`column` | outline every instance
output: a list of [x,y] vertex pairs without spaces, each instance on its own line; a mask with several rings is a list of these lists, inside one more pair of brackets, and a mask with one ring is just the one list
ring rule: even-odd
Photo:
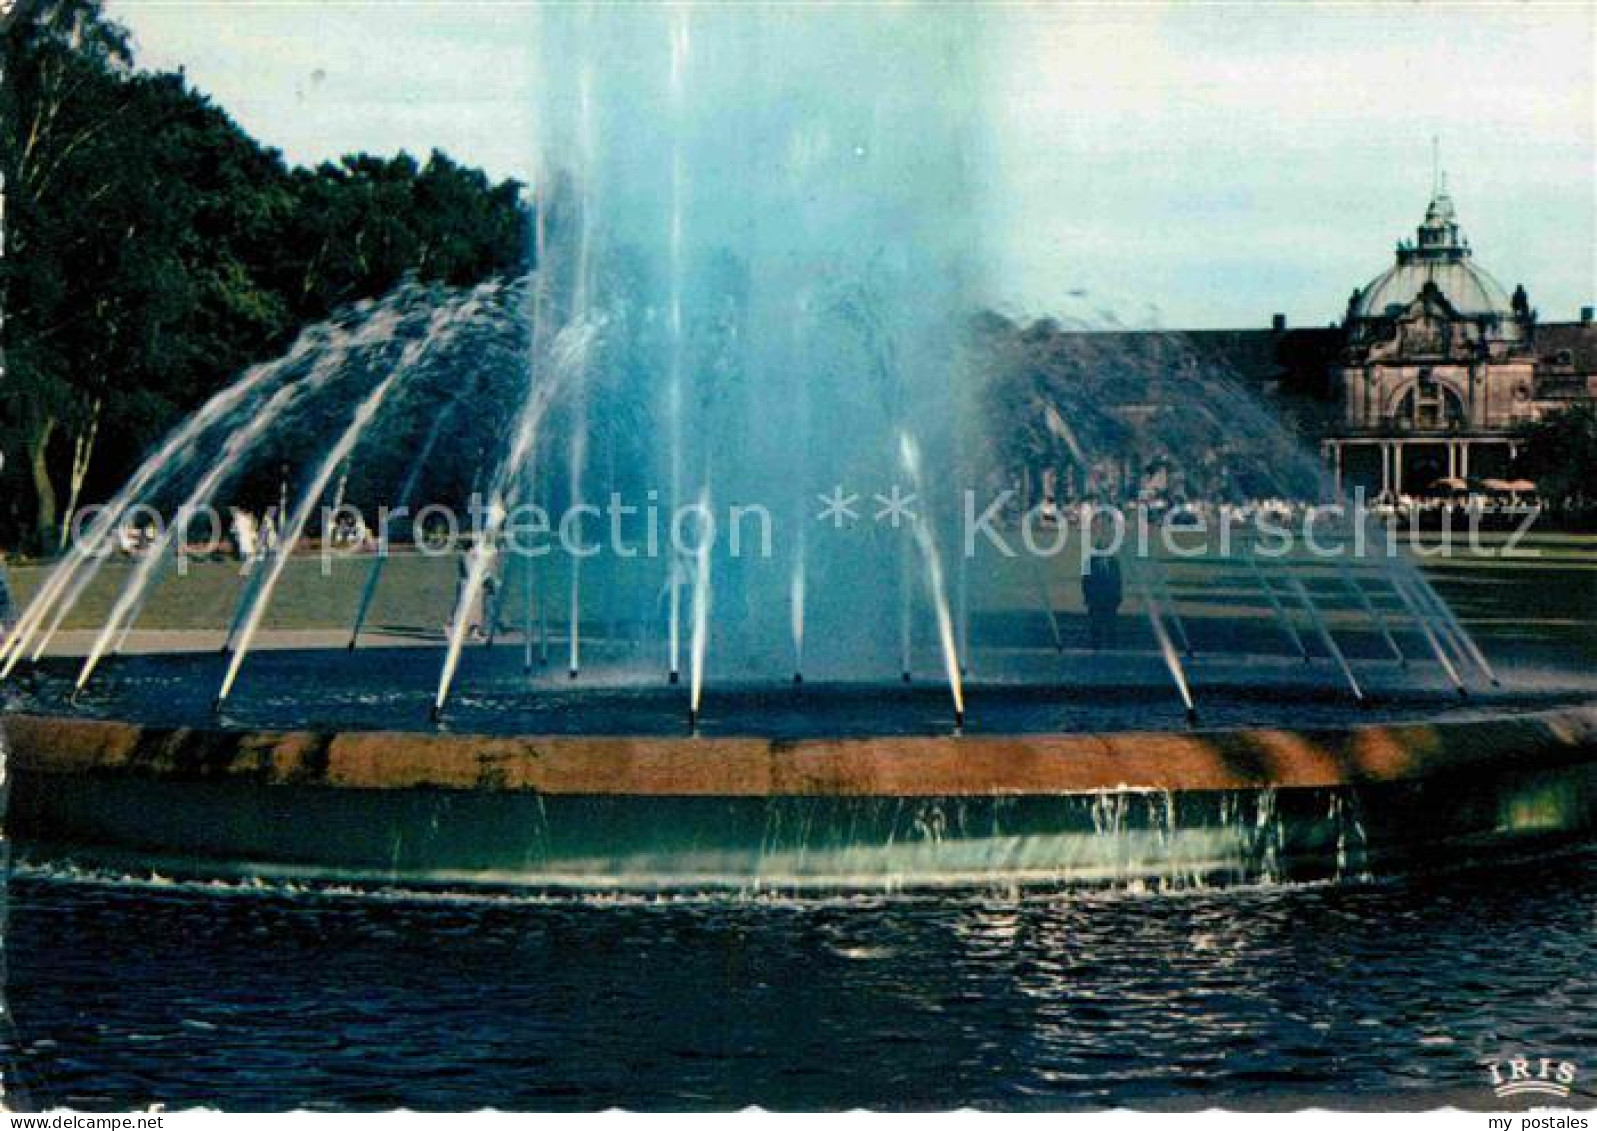
[[1390,443],[1381,440],[1378,445],[1381,459],[1381,487],[1380,492],[1383,496],[1391,492],[1391,460]]
[[1470,445],[1468,440],[1460,442],[1460,464],[1459,477],[1467,480],[1469,476],[1469,457]]
[[1402,457],[1404,441],[1394,441],[1393,448],[1393,491],[1400,496],[1403,492],[1403,474]]
[[1448,454],[1448,477],[1454,479],[1458,479],[1458,443],[1454,441],[1449,441],[1447,446]]

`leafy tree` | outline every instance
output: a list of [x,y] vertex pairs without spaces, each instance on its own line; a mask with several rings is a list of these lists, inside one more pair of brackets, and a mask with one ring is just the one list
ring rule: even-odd
[[8,246],[0,267],[6,370],[0,390],[0,443],[8,456],[3,483],[8,511],[0,514],[0,537],[52,550],[74,506],[111,491],[155,438],[251,362],[277,354],[303,324],[321,319],[343,304],[384,293],[408,275],[463,285],[530,267],[528,206],[516,181],[497,183],[435,151],[424,166],[409,156],[354,155],[313,169],[289,168],[277,151],[261,146],[181,76],[136,70],[126,31],[105,16],[100,0],[22,0],[0,28],[0,171],[6,179]]
[[1597,404],[1581,403],[1526,425],[1520,430],[1520,445],[1516,471],[1536,482],[1539,494],[1557,507],[1578,511],[1597,504]]
[[[12,477],[24,476],[36,500],[36,511],[53,522],[57,493],[48,460],[53,438],[87,406],[70,377],[78,325],[105,315],[103,300],[69,308],[71,258],[84,255],[86,242],[54,204],[70,194],[85,206],[110,195],[117,169],[93,166],[87,158],[120,135],[126,107],[113,93],[118,79],[132,64],[125,32],[102,18],[94,0],[65,0],[57,4],[23,3],[15,7],[0,28],[3,72],[0,84],[0,168],[7,194],[7,255],[0,265],[0,299],[7,311],[6,419],[10,449],[23,458],[9,460]],[[24,493],[13,489],[6,494],[14,502]]]

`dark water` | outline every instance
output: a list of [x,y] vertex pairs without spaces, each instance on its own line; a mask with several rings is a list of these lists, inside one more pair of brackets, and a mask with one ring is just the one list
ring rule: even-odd
[[[69,700],[77,663],[52,659],[3,691],[9,710],[71,713],[168,725],[359,730],[434,730],[429,710],[439,656],[429,648],[265,651],[251,658],[251,674],[217,719],[211,708],[225,659],[217,653],[119,657],[74,701]],[[1330,663],[1200,654],[1188,662],[1201,727],[1323,726],[1510,713],[1588,698],[1597,684],[1577,668],[1516,675],[1505,691],[1474,681],[1470,699],[1461,700],[1434,665],[1365,664],[1358,675],[1369,698],[1363,710],[1355,710],[1346,686]],[[1185,729],[1188,722],[1159,656],[1147,653],[1056,655],[1017,657],[966,684],[967,732],[1000,734]],[[657,673],[628,666],[572,683],[563,669],[523,672],[521,647],[503,646],[471,656],[468,679],[452,701],[443,727],[464,734],[678,734],[686,731],[687,688],[667,686]],[[721,684],[707,691],[700,729],[706,735],[758,735],[776,737],[947,734],[953,726],[949,688],[940,680],[793,685],[784,679]]]
[[772,900],[627,898],[463,900],[350,893],[197,889],[21,878],[12,883],[9,996],[17,1030],[9,1059],[35,1103],[97,1108],[210,1103],[229,1108],[680,1107],[889,1108],[1357,1104],[1489,1104],[1482,1060],[1519,1053],[1575,1060],[1587,1093],[1597,1070],[1597,851],[1387,884],[1242,889],[1191,895],[1057,894]]

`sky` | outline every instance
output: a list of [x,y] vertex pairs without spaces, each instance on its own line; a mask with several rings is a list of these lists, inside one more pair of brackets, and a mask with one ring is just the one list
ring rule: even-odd
[[[1320,325],[1340,317],[1349,293],[1389,265],[1395,239],[1412,235],[1431,192],[1433,137],[1465,232],[1482,264],[1508,288],[1523,281],[1544,320],[1566,320],[1597,299],[1597,5],[1586,3],[996,4],[981,6],[984,148],[981,217],[989,303],[1016,316],[1067,314],[1181,328],[1262,327],[1278,311],[1293,325]],[[526,3],[110,0],[109,11],[132,31],[143,66],[183,70],[251,133],[297,162],[313,163],[353,151],[426,153],[435,147],[491,173],[532,182],[537,162],[538,8]]]

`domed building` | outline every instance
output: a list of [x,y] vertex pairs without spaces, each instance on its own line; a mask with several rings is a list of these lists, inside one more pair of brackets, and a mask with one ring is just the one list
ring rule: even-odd
[[1413,241],[1399,241],[1394,264],[1353,293],[1348,305],[1340,354],[1331,367],[1331,387],[1340,394],[1343,419],[1323,445],[1341,489],[1363,488],[1370,497],[1421,493],[1444,485],[1442,481],[1508,475],[1516,452],[1518,427],[1548,410],[1554,389],[1539,378],[1536,319],[1522,286],[1511,294],[1476,261],[1444,186],[1433,196]]
[[[1542,322],[1521,285],[1509,291],[1475,258],[1444,185],[1438,185],[1413,238],[1399,241],[1391,264],[1353,293],[1340,323],[1288,329],[1286,315],[1275,313],[1270,329],[1136,330],[1075,330],[1046,319],[1025,326],[992,314],[983,325],[996,353],[1035,360],[1013,370],[1016,382],[1034,382],[1038,372],[1069,373],[1089,358],[1123,371],[1112,398],[1093,405],[1101,419],[1119,421],[1128,436],[1171,407],[1157,401],[1157,384],[1134,379],[1170,356],[1221,373],[1251,388],[1304,442],[1320,445],[1342,495],[1361,489],[1367,500],[1444,491],[1490,478],[1512,479],[1523,423],[1577,404],[1597,402],[1597,325],[1592,306],[1582,306],[1579,321]],[[1122,442],[1121,466],[1110,474],[1082,471],[1072,443],[1059,439],[1047,413],[1040,410],[1032,432],[1020,433],[1005,471],[1024,510],[1041,501],[1135,492],[1143,475],[1155,475],[1149,454]],[[1015,395],[1022,404],[1038,394],[1030,385]]]
[[1454,311],[1465,319],[1487,319],[1502,328],[1510,324],[1513,312],[1511,299],[1499,283],[1474,260],[1468,242],[1462,236],[1451,199],[1443,189],[1430,203],[1414,242],[1400,241],[1396,251],[1396,263],[1355,293],[1349,309],[1349,320],[1363,326],[1397,318],[1428,285],[1434,285],[1447,299]]

